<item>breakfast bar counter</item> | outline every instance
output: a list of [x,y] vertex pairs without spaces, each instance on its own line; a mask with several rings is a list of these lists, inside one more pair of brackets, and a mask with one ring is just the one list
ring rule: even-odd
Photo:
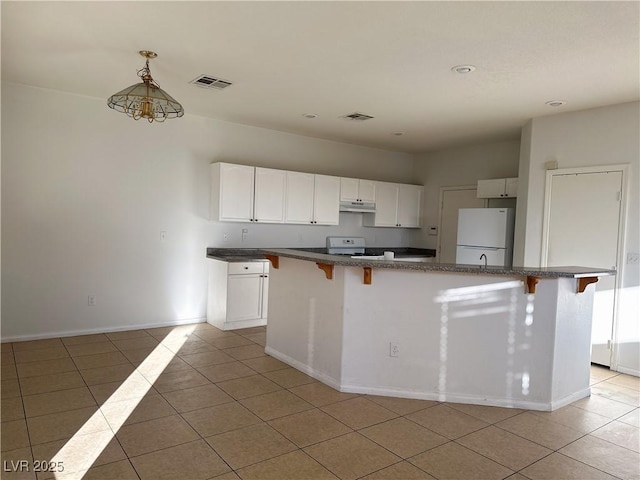
[[590,337],[594,284],[600,276],[613,275],[614,271],[581,267],[563,267],[550,269],[491,267],[350,258],[291,249],[260,250],[271,262],[269,301],[270,309],[265,352],[341,391],[539,410],[553,410],[589,395]]

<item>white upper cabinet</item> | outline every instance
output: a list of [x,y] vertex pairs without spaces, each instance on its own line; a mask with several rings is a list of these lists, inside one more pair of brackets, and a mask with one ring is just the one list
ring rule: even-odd
[[253,218],[254,212],[254,181],[255,167],[222,163],[213,163],[211,167],[211,208],[210,215],[213,220],[224,221],[250,222]]
[[252,221],[262,223],[284,223],[285,213],[285,197],[286,171],[256,167],[255,172],[254,217]]
[[312,224],[314,219],[314,193],[315,175],[312,174],[288,171],[286,174],[286,192],[285,223],[304,224]]
[[421,204],[423,187],[417,185],[399,184],[384,182],[375,182],[376,202],[376,214],[366,214],[363,222],[365,226],[388,227],[419,228],[420,226]]
[[286,171],[223,163],[213,163],[211,167],[211,218],[218,221],[276,223],[284,223]]
[[340,177],[315,174],[314,204],[314,216],[313,223],[320,225],[339,225],[340,189]]
[[376,182],[376,213],[371,215],[367,214],[364,218],[364,223],[368,226],[393,227],[397,226],[398,184],[383,182]]
[[423,187],[415,185],[401,184],[398,191],[398,202],[397,219],[399,227],[417,228],[420,227],[421,205]]
[[285,223],[328,225],[339,225],[340,177],[318,175],[296,172],[287,172]]
[[505,178],[501,179],[479,180],[477,187],[477,198],[513,198],[517,197],[518,183],[518,178]]
[[341,186],[340,191],[340,200],[343,201],[370,202],[375,202],[375,186],[376,182],[369,180],[350,178],[344,177],[340,179]]
[[364,226],[402,227],[415,228],[420,226],[421,205],[423,186],[347,178],[224,163],[211,164],[211,219],[216,221],[329,225],[339,225],[340,201],[376,202],[376,213],[365,213],[363,219]]

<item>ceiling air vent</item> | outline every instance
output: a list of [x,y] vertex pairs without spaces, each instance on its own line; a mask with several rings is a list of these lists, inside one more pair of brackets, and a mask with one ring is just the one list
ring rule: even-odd
[[346,115],[342,117],[348,120],[363,121],[371,119],[375,117],[364,114],[356,112],[354,112],[354,113]]
[[211,76],[205,75],[201,75],[189,83],[191,83],[201,87],[207,88],[220,89],[218,90],[224,89],[232,85],[232,83],[226,80],[224,80]]

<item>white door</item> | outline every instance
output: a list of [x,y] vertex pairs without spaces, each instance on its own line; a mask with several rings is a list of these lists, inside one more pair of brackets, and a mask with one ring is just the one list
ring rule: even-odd
[[[550,197],[547,208],[548,228],[546,251],[546,266],[582,266],[612,269],[617,268],[620,222],[622,182],[622,171],[569,174],[561,174],[556,171],[547,178]],[[615,277],[602,277],[595,285],[594,310],[592,329],[592,362],[609,366],[611,361],[611,352],[609,343],[612,339],[614,313]]]
[[340,190],[340,177],[321,175],[315,175],[314,202],[314,223],[320,225],[339,225]]
[[307,224],[311,224],[313,220],[314,194],[314,174],[287,171],[286,176],[286,195],[285,218],[285,223]]
[[270,169],[256,167],[255,172],[255,194],[254,221],[264,223],[284,223],[284,218],[285,187],[286,179],[286,171]]
[[471,187],[463,187],[452,189],[442,188],[441,193],[440,226],[439,229],[439,262],[444,263],[456,263],[456,258],[457,230],[458,226],[458,210],[461,208],[480,208],[485,206],[485,200],[476,196],[476,186]]

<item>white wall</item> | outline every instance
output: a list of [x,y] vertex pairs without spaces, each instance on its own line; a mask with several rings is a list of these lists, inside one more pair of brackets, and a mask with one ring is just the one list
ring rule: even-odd
[[[630,164],[628,208],[624,258],[628,252],[640,253],[639,212],[640,194],[640,103],[634,102],[582,111],[535,118],[523,130],[522,154],[519,169],[520,182],[527,187],[520,190],[518,199],[514,265],[539,266],[541,258],[545,185],[544,162],[557,159],[560,168],[567,168],[619,164]],[[638,265],[624,264],[619,273],[622,285],[618,315],[618,330],[615,339],[618,344],[616,364],[619,370],[640,375],[640,321],[638,315],[640,308],[640,269]]]
[[[518,173],[518,166],[520,141],[510,141],[453,148],[435,152],[426,153],[416,156],[414,171],[417,183],[425,185],[425,193],[423,206],[425,226],[437,226],[439,222],[440,187],[453,186],[475,185],[479,179],[502,178],[516,177]],[[426,248],[437,248],[437,236],[427,236],[427,228],[418,233],[414,243],[422,245]]]
[[[221,122],[187,114],[181,119],[151,125],[130,119],[107,108],[105,100],[4,83],[2,87],[2,340],[140,327],[204,318],[207,283],[206,246],[240,246],[240,228],[249,228],[249,238],[244,246],[288,246],[294,241],[307,246],[322,246],[326,235],[364,233],[371,243],[394,245],[404,241],[402,230],[363,229],[358,216],[342,214],[340,227],[282,226],[213,223],[208,220],[209,190],[209,164],[218,161],[412,183],[412,156]],[[87,296],[97,295],[97,307],[87,307]],[[229,232],[231,240],[223,245],[222,233]],[[167,231],[166,243],[160,242],[160,231]]]

